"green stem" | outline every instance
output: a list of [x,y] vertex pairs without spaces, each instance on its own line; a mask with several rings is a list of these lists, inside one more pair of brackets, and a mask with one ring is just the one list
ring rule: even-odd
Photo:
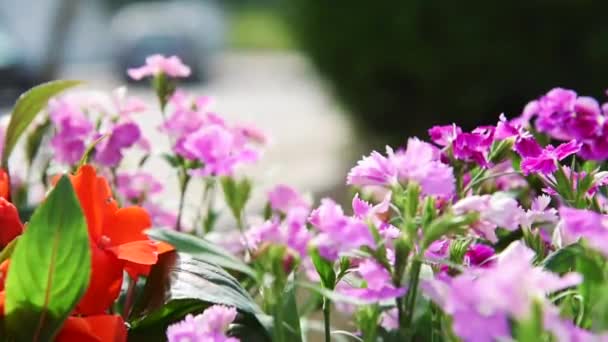
[[123,308],[123,317],[126,321],[128,318],[134,301],[135,293],[138,278],[130,278],[128,287]]
[[181,224],[184,206],[186,190],[190,180],[190,177],[185,169],[180,170],[180,194],[178,214],[175,228],[177,231],[181,231]]
[[421,262],[418,258],[414,258],[412,262],[410,273],[410,278],[409,282],[408,293],[406,297],[405,320],[405,325],[408,329],[412,323],[414,310],[416,302],[417,292],[419,282],[419,278],[421,267]]
[[331,304],[330,300],[326,297],[324,297],[323,300],[323,310],[324,324],[325,342],[331,342],[330,320],[331,312]]

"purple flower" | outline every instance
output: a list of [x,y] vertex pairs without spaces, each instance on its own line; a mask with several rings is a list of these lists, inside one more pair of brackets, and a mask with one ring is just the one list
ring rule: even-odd
[[55,135],[51,140],[51,146],[55,152],[54,157],[57,161],[70,165],[73,165],[81,159],[86,147],[85,142],[90,139],[93,132],[93,125],[80,109],[66,99],[62,98],[52,99],[49,103],[49,116],[57,131]]
[[455,184],[452,168],[439,160],[439,151],[433,146],[416,138],[409,138],[406,150],[395,152],[388,146],[386,157],[375,151],[369,156],[360,160],[356,166],[352,168],[347,177],[347,184],[363,186],[381,186],[390,187],[402,182],[406,183],[412,181],[420,184],[423,193],[427,195],[451,196],[454,192]]
[[388,271],[378,263],[367,259],[360,263],[357,269],[358,274],[361,276],[365,283],[365,287],[342,287],[338,290],[344,294],[356,298],[365,302],[372,303],[392,299],[403,296],[406,292],[406,288],[397,288],[392,285],[391,277]]
[[175,56],[166,57],[159,54],[155,54],[146,58],[146,64],[140,67],[129,69],[127,73],[133,80],[140,80],[147,76],[155,76],[161,74],[165,74],[174,78],[181,78],[190,76],[191,71],[189,67],[183,64],[179,57]]
[[96,147],[95,160],[102,165],[110,167],[117,167],[123,157],[123,150],[132,146],[140,140],[141,136],[141,132],[137,124],[130,122],[118,124],[111,128],[110,136],[101,140]]
[[[398,179],[397,178],[398,172],[392,160],[375,151],[373,151],[369,156],[365,157],[357,163],[357,165],[351,169],[347,176],[347,184],[351,185],[355,185],[368,186],[366,185],[391,186],[397,183]],[[387,146],[387,153],[389,157],[393,155],[393,152],[391,148]]]
[[599,131],[603,122],[603,118],[599,104],[596,100],[590,97],[578,97],[574,103],[573,114],[567,117],[563,124],[564,130],[567,130],[572,137],[579,140],[594,138]]
[[373,247],[375,242],[371,232],[366,224],[359,219],[345,216],[340,206],[330,199],[323,199],[320,206],[312,212],[309,218],[309,222],[319,230],[319,234],[312,240],[313,245],[317,247],[320,255],[328,260],[333,261],[337,259],[339,254],[365,246]]
[[457,136],[453,144],[453,152],[455,158],[469,162],[473,162],[483,167],[488,167],[488,162],[487,157],[494,138],[493,139],[495,127],[478,127],[470,133],[462,133]]
[[226,336],[226,332],[230,324],[235,320],[237,313],[235,308],[218,305],[213,305],[205,310],[202,314],[195,316],[189,315],[182,321],[168,327],[166,332],[167,338],[169,342],[181,342],[185,341],[198,342],[238,342],[239,339]]
[[145,201],[142,206],[148,213],[154,227],[159,227],[174,228],[176,224],[177,218],[177,213],[167,210],[156,204],[149,201]]
[[521,133],[520,132],[519,125],[515,122],[509,122],[506,118],[504,114],[501,114],[494,133],[493,140],[500,140],[517,136]]
[[187,136],[183,143],[183,149],[180,154],[189,159],[198,160],[203,163],[203,167],[197,170],[192,171],[193,174],[205,176],[214,175],[231,175],[237,166],[244,163],[253,163],[258,159],[259,153],[255,150],[244,144],[227,128],[217,124],[210,124],[203,126],[198,130]]
[[280,212],[285,214],[289,212],[289,210],[293,208],[300,207],[310,210],[310,204],[294,189],[286,185],[276,185],[268,194],[268,198],[272,209]]
[[207,121],[206,116],[207,110],[213,100],[210,98],[205,96],[196,98],[193,102],[187,94],[180,90],[176,90],[169,101],[171,111],[169,117],[163,124],[161,128],[172,137],[179,139],[183,138],[184,136],[197,130]]
[[469,196],[462,199],[455,203],[452,208],[455,214],[463,214],[471,212],[478,212],[480,215],[480,219],[472,225],[473,229],[482,237],[494,243],[498,241],[495,230],[498,226],[512,231],[518,228],[524,217],[525,213],[516,200],[504,193],[497,192],[491,195],[473,196]]
[[464,264],[470,266],[475,266],[488,267],[493,263],[489,260],[496,254],[493,248],[487,245],[481,244],[472,244],[468,249],[464,257]]
[[282,222],[276,216],[271,219],[264,222],[262,224],[251,227],[246,233],[243,243],[247,245],[250,249],[256,250],[265,244],[274,244],[287,246],[291,250],[295,252],[301,257],[306,256],[308,244],[312,236],[306,227],[306,223],[309,212],[309,208],[298,207],[294,207],[287,212],[285,218]]
[[[569,142],[562,144],[557,147],[550,145],[547,146],[538,153],[538,150],[530,149],[527,150],[523,153],[520,152],[523,158],[521,165],[522,172],[526,175],[535,172],[547,175],[551,174],[557,170],[559,164],[558,162],[573,154],[577,153],[581,148],[581,144],[573,140]],[[521,146],[516,148],[519,152]]]
[[126,199],[137,203],[145,200],[148,195],[159,193],[163,190],[162,184],[150,173],[142,171],[138,171],[129,173],[125,172],[117,174],[116,182],[117,186],[116,191]]
[[561,88],[554,88],[536,102],[533,114],[537,116],[536,125],[538,131],[548,133],[554,138],[564,140],[568,140],[573,137],[567,132],[564,124],[566,119],[572,114],[576,101],[577,95],[574,91]]
[[510,320],[526,320],[530,318],[533,303],[541,303],[544,307],[551,308],[552,304],[546,299],[546,295],[579,284],[582,280],[579,274],[569,273],[561,277],[533,265],[534,252],[519,242],[515,242],[502,252],[494,264],[483,268],[470,268],[454,278],[444,278],[423,282],[422,287],[424,292],[443,309],[445,313],[452,316],[454,332],[462,339],[468,341],[486,341],[510,337]]
[[571,243],[575,242],[579,239],[584,239],[590,247],[596,250],[606,256],[608,256],[608,217],[590,210],[578,209],[563,207],[558,210],[564,225],[560,225],[560,230],[562,242],[567,243]]
[[450,125],[438,126],[433,126],[428,132],[431,139],[434,143],[440,146],[447,146],[451,144],[455,140],[458,135],[462,133],[462,129],[454,124]]
[[390,202],[393,194],[389,191],[381,202],[374,206],[365,201],[361,200],[358,193],[355,196],[352,201],[352,205],[354,217],[373,224],[378,230],[381,236],[387,239],[394,239],[398,237],[401,231],[398,228],[383,220],[381,217],[388,213]]

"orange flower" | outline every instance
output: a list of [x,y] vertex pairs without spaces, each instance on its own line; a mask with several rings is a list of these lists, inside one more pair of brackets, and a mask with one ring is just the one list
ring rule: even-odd
[[56,342],[123,342],[127,341],[127,330],[122,317],[115,315],[94,315],[96,316],[78,317],[73,316],[68,318],[65,322],[61,330],[56,338]]
[[6,199],[10,200],[10,179],[9,175],[7,171],[3,169],[0,169],[0,197],[6,198]]
[[76,193],[86,217],[92,250],[92,270],[89,288],[77,308],[78,313],[86,315],[103,314],[119,294],[122,281],[122,271],[124,270],[134,279],[142,275],[147,275],[151,266],[157,262],[159,253],[173,248],[152,241],[144,234],[144,230],[151,226],[151,221],[147,213],[143,208],[135,207],[119,208],[112,196],[110,188],[106,180],[102,177],[98,177],[94,168],[89,165],[83,165],[71,179]]
[[0,249],[4,248],[5,246],[9,244],[12,240],[23,232],[23,225],[20,220],[18,212],[15,206],[11,203],[4,197],[0,197]]

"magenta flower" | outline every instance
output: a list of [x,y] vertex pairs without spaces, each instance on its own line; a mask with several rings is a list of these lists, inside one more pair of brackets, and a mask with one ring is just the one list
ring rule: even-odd
[[138,171],[129,173],[125,172],[117,174],[116,182],[117,186],[116,190],[122,197],[136,203],[140,202],[146,199],[148,195],[156,194],[163,190],[162,184],[150,173],[142,171]]
[[240,142],[231,131],[226,128],[216,124],[211,124],[205,125],[198,130],[186,137],[183,143],[183,149],[180,154],[189,159],[198,160],[203,163],[203,167],[197,170],[192,171],[192,174],[204,176],[215,175],[232,175],[236,167],[241,164],[256,162],[260,155],[256,150]]
[[528,111],[537,116],[536,126],[539,131],[548,133],[554,138],[564,140],[568,140],[573,137],[567,132],[567,128],[564,124],[566,119],[572,115],[577,98],[577,94],[573,91],[561,88],[554,88],[531,105]]
[[590,247],[608,257],[608,217],[590,210],[578,209],[563,207],[558,210],[564,225],[560,225],[560,230],[562,243],[573,243],[580,239],[584,239]]
[[132,114],[140,113],[145,111],[149,108],[144,101],[138,98],[127,96],[127,87],[119,87],[112,92],[112,99],[114,106],[117,111],[118,116],[125,119],[129,119]]
[[494,257],[495,253],[494,249],[488,245],[480,244],[472,244],[468,249],[464,257],[464,265],[471,266],[489,267],[492,263],[491,258]]
[[465,197],[454,204],[452,208],[455,214],[463,214],[471,212],[478,212],[480,216],[479,220],[472,225],[473,229],[482,237],[494,243],[498,241],[495,231],[498,227],[504,228],[512,231],[517,229],[524,218],[525,213],[516,200],[505,193],[498,192],[491,195],[471,196]]
[[169,210],[163,208],[159,205],[149,201],[147,201],[142,204],[142,206],[148,213],[154,227],[159,227],[174,228],[176,224],[177,218],[177,214]]
[[440,146],[447,146],[453,143],[457,136],[462,133],[462,129],[454,124],[451,125],[435,126],[428,130],[428,133],[432,141],[436,144]]
[[228,337],[226,333],[230,324],[236,319],[237,311],[235,308],[218,305],[213,305],[205,310],[202,314],[195,316],[187,315],[185,319],[168,327],[166,332],[167,338],[169,342],[181,342],[185,341],[196,342],[238,342],[239,339],[232,337]]
[[478,127],[470,133],[462,133],[457,136],[453,143],[453,149],[454,157],[462,161],[473,162],[483,167],[489,166],[487,158],[493,141],[494,141],[494,127],[489,126],[487,127]]
[[507,120],[504,114],[501,114],[494,133],[493,140],[500,140],[517,136],[520,134],[520,127],[517,122]]
[[394,239],[398,237],[400,233],[399,229],[382,219],[381,216],[387,214],[389,210],[390,202],[393,194],[389,191],[381,202],[373,206],[369,203],[360,199],[358,192],[355,196],[352,201],[353,216],[364,221],[374,225],[378,230],[379,234],[386,239]]
[[351,169],[347,176],[347,184],[352,185],[359,185],[363,186],[367,185],[390,186],[397,184],[398,180],[398,172],[393,162],[390,158],[393,154],[392,148],[386,146],[388,157],[388,158],[377,152],[373,151],[370,156],[364,158],[358,162],[356,166]]
[[276,185],[268,194],[268,198],[272,209],[280,212],[284,214],[288,213],[290,209],[300,207],[309,210],[311,205],[294,189],[286,185]]
[[82,111],[72,103],[63,98],[49,100],[49,116],[57,131],[55,135],[51,140],[51,146],[55,153],[54,158],[59,162],[72,165],[79,161],[84,153],[86,147],[86,143],[91,137],[93,133],[93,125]]
[[[550,145],[539,151],[529,139],[532,138],[525,138],[516,143],[516,149],[523,158],[521,165],[522,172],[527,175],[535,172],[547,175],[551,174],[557,170],[560,161],[573,154],[577,153],[581,148],[581,144],[573,140],[567,143],[562,144],[557,147]],[[522,144],[525,140],[525,149]]]
[[453,278],[436,279],[422,283],[423,291],[442,308],[445,313],[452,316],[454,333],[465,341],[488,341],[511,337],[509,320],[526,320],[530,318],[531,310],[534,303],[542,303],[543,307],[552,308],[552,304],[546,299],[546,295],[579,284],[582,280],[579,274],[569,273],[561,277],[531,264],[535,253],[519,242],[515,242],[502,252],[495,263],[487,267],[465,269],[463,273]]
[[407,288],[397,288],[393,286],[390,274],[386,269],[376,262],[367,259],[360,263],[357,269],[357,272],[364,281],[365,287],[340,287],[338,291],[348,296],[356,298],[365,302],[372,303],[388,300],[403,296],[407,292]]
[[319,234],[312,240],[312,244],[318,248],[319,254],[328,260],[333,261],[337,259],[339,254],[365,246],[373,247],[375,242],[369,227],[361,220],[351,217],[345,216],[340,206],[330,199],[323,199],[320,206],[312,212],[309,218],[309,222],[319,230]]
[[184,92],[178,89],[173,94],[169,101],[171,111],[168,118],[163,124],[161,129],[172,137],[178,139],[182,138],[186,135],[194,132],[200,128],[206,120],[207,111],[212,101],[211,98],[203,96],[193,100]]
[[347,184],[363,186],[380,186],[391,187],[400,183],[406,183],[412,181],[420,184],[423,193],[427,195],[450,196],[454,193],[455,183],[452,168],[439,160],[440,156],[437,148],[416,138],[408,139],[407,148],[403,151],[394,152],[389,146],[386,157],[375,151],[369,156],[360,160],[356,166],[352,168],[347,177]]
[[101,140],[96,146],[95,161],[105,166],[112,167],[118,166],[123,157],[123,150],[132,146],[140,140],[141,136],[141,132],[138,125],[132,122],[127,122],[113,126],[109,135],[110,136]]
[[183,64],[179,57],[175,56],[168,57],[158,54],[155,55],[152,55],[146,58],[146,64],[140,67],[129,69],[127,73],[133,80],[140,80],[145,77],[150,76],[155,76],[160,74],[164,74],[173,78],[182,78],[190,76],[191,71],[189,67]]

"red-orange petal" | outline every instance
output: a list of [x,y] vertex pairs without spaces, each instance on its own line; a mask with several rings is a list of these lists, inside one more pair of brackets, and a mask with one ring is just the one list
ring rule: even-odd
[[123,244],[109,248],[116,256],[119,259],[137,264],[146,265],[152,265],[156,263],[158,259],[158,254],[156,245],[153,241],[147,240],[141,240]]
[[123,244],[141,240],[149,240],[148,236],[144,234],[145,230],[151,227],[151,221],[147,212],[142,207],[129,207],[119,209],[110,217],[108,222],[104,226],[103,234],[109,237],[112,246],[122,245]]
[[0,197],[0,249],[4,248],[7,245],[15,238],[23,232],[23,225],[20,220],[18,212],[15,206],[3,197]]
[[104,250],[93,244],[91,251],[92,253],[92,268],[91,277],[88,289],[76,308],[76,312],[80,314],[87,315],[104,314],[118,297],[121,288],[123,277],[122,271],[124,263],[115,256],[112,252]]
[[161,254],[175,250],[175,248],[171,245],[168,243],[161,241],[157,242],[156,241],[157,251],[159,255]]
[[66,321],[56,340],[59,342],[87,342],[91,341],[102,342],[127,342],[127,330],[122,317],[115,315],[96,315],[85,317],[69,317]]
[[4,169],[0,169],[0,197],[2,197],[8,200],[10,200],[10,178],[8,172]]
[[103,195],[103,189],[99,189],[99,184],[95,169],[89,165],[84,165],[78,169],[75,175],[70,177],[81,206],[86,217],[89,233],[93,241],[98,241],[102,234],[102,230],[104,209],[106,199],[102,197]]

